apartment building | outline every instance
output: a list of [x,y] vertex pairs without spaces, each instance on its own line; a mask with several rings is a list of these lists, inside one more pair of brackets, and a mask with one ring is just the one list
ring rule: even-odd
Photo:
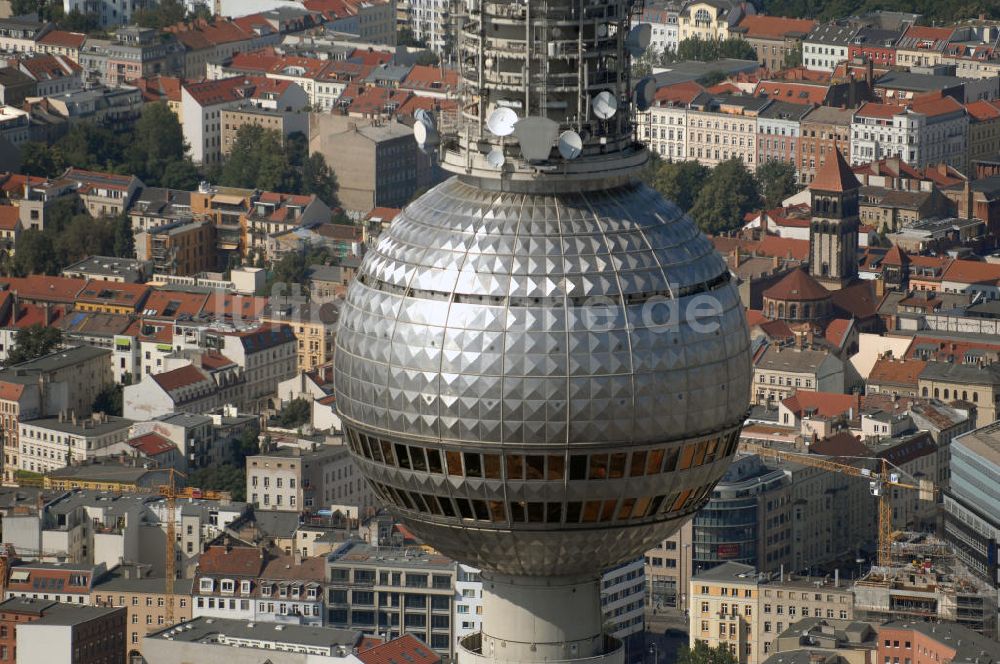
[[676,533],[645,553],[644,557],[645,567],[645,576],[647,584],[646,597],[647,607],[658,611],[665,608],[675,608],[683,611],[688,608],[688,583],[694,571],[692,564],[693,534],[693,522],[689,519]]
[[115,87],[142,78],[164,75],[178,75],[184,72],[185,56],[184,46],[171,34],[135,25],[125,25],[116,30],[115,38],[100,48],[102,57],[97,61],[104,66],[98,72],[100,82],[104,85]]
[[130,205],[133,197],[144,185],[136,176],[89,171],[70,167],[60,178],[75,184],[75,189],[91,217],[114,216],[123,215]]
[[705,90],[696,82],[690,81],[667,86],[657,89],[654,103],[645,111],[639,113],[639,124],[636,129],[637,137],[647,145],[648,149],[666,160],[684,160],[688,154],[687,129],[687,106]]
[[274,557],[267,562],[256,585],[256,598],[255,621],[288,624],[323,626],[326,616],[323,586],[326,573],[326,560],[323,556],[301,559],[296,556],[286,555]]
[[758,60],[762,66],[772,71],[778,71],[784,68],[788,56],[798,50],[803,41],[816,27],[817,21],[810,19],[795,19],[772,16],[749,15],[744,17],[732,31],[735,36],[741,37],[750,43],[756,51]]
[[456,644],[454,625],[457,564],[444,556],[421,549],[378,547],[363,543],[350,542],[344,544],[328,557],[327,594],[328,625],[341,628],[383,633],[391,640],[404,632],[419,638],[441,655],[453,656]]
[[678,18],[683,3],[671,0],[666,2],[653,2],[645,3],[642,13],[634,19],[633,26],[644,22],[651,26],[650,52],[656,56],[664,52],[676,52],[679,43]]
[[771,102],[766,98],[730,94],[714,95],[705,93],[695,98],[689,105],[687,134],[688,158],[697,160],[704,165],[711,166],[733,158],[742,160],[751,171],[756,168],[757,147],[755,142],[757,134],[757,119],[760,112]]
[[962,104],[950,97],[917,100],[905,107],[867,102],[853,115],[850,158],[852,164],[862,164],[895,156],[915,168],[923,168],[933,164],[944,163],[964,172],[967,167],[968,116]]
[[753,378],[756,404],[781,401],[790,396],[798,388],[827,392],[843,393],[845,385],[844,362],[826,348],[775,345],[769,346],[756,357]]
[[803,64],[808,70],[833,72],[836,67],[849,58],[848,52],[852,41],[859,30],[856,26],[846,23],[830,22],[821,24],[813,28],[803,41]]
[[333,306],[324,306],[318,303],[295,303],[282,304],[273,297],[269,307],[262,317],[262,322],[276,324],[286,324],[292,329],[297,345],[297,365],[300,372],[312,371],[332,361],[338,313]]
[[838,150],[850,162],[851,136],[851,125],[853,118],[853,110],[822,106],[817,106],[802,117],[800,124],[800,135],[797,152],[795,156],[800,183],[807,185],[812,183],[820,169],[824,166],[827,158],[833,157]]
[[997,418],[997,408],[1000,401],[1000,365],[994,364],[980,365],[933,361],[927,363],[918,378],[918,388],[922,397],[940,399],[949,402],[959,400],[972,404],[977,411],[976,422],[982,424],[993,423]]
[[854,597],[852,591],[835,580],[824,578],[795,577],[791,575],[758,574],[754,567],[734,562],[727,562],[717,567],[697,574],[690,579],[689,637],[691,646],[701,640],[711,647],[727,647],[740,664],[760,664],[771,654],[777,636],[788,626],[805,617],[829,618],[845,620],[854,618]]
[[96,413],[88,417],[79,418],[74,414],[61,413],[58,417],[34,419],[20,424],[20,452],[18,464],[21,470],[42,473],[58,469],[70,464],[87,461],[116,452],[115,446],[127,440],[132,421],[125,418]]
[[221,115],[222,131],[221,151],[223,157],[228,157],[235,143],[239,130],[245,126],[253,126],[278,132],[286,140],[292,133],[301,133],[306,136],[308,129],[308,113],[301,111],[286,111],[282,109],[269,109],[248,105],[223,110]]
[[258,580],[267,560],[264,550],[253,547],[225,545],[211,545],[199,558],[192,588],[193,602],[192,616],[236,619],[245,621],[254,619]]
[[37,600],[30,598],[11,598],[0,604],[0,651],[0,661],[21,663],[38,662],[72,662],[82,664],[108,664],[122,661],[126,617],[123,609],[88,606],[73,606],[53,601]]
[[261,510],[298,511],[337,508],[353,508],[362,512],[375,506],[375,499],[357,470],[346,446],[336,445],[322,445],[315,449],[304,451],[297,447],[281,447],[246,458],[247,480],[246,495],[255,508]]
[[933,66],[940,64],[950,41],[957,29],[950,27],[934,27],[910,25],[895,44],[896,56],[896,63],[900,66],[906,68],[912,67]]
[[970,164],[976,161],[995,157],[997,152],[997,146],[1000,142],[1000,102],[981,100],[966,104],[968,118],[968,160]]
[[747,3],[735,2],[731,0],[698,0],[688,3],[678,14],[678,41],[697,38],[705,40],[725,40],[735,35],[733,31],[747,13],[755,13],[754,8]]
[[209,220],[179,220],[151,226],[135,234],[135,250],[138,259],[151,262],[154,274],[188,276],[214,269],[217,263],[215,248],[216,238],[215,228]]
[[797,178],[802,181],[800,166],[801,144],[801,123],[804,117],[815,109],[812,105],[794,103],[778,100],[774,100],[760,111],[757,117],[757,158],[755,163],[759,165],[771,161],[789,162],[795,166]]
[[[175,579],[173,595],[166,593],[165,578],[131,578],[119,570],[114,570],[94,585],[91,591],[91,604],[95,606],[120,608],[126,611],[124,650],[125,661],[130,664],[144,660],[143,646],[146,636],[172,625],[190,620],[192,616],[192,581],[188,579]],[[174,621],[169,623],[166,618],[167,605],[172,605]]]

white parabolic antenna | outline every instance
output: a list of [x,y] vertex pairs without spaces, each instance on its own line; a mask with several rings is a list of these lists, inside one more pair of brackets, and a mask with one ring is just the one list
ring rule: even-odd
[[602,91],[593,98],[592,104],[594,115],[600,119],[608,119],[615,115],[618,105],[615,97],[610,91]]
[[515,111],[507,107],[500,107],[491,112],[487,120],[487,127],[492,134],[499,137],[507,136],[513,133],[515,125],[519,119]]
[[437,146],[440,142],[440,138],[436,129],[426,119],[414,122],[413,131],[414,137],[419,147],[424,148],[431,148]]
[[558,149],[561,155],[564,159],[571,160],[576,158],[582,153],[583,145],[583,141],[580,135],[576,131],[570,130],[566,130],[559,136],[558,145]]
[[651,24],[647,23],[642,23],[632,28],[628,33],[625,44],[626,48],[633,57],[641,56],[646,50],[651,42],[652,30]]
[[498,147],[495,147],[487,154],[486,159],[487,163],[494,168],[499,169],[505,164],[505,156],[502,149]]

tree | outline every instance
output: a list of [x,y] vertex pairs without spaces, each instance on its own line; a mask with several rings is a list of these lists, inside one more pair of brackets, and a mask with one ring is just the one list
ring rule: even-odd
[[182,22],[185,18],[187,13],[184,3],[179,0],[161,0],[158,4],[150,8],[136,11],[133,16],[133,22],[142,27],[159,29]]
[[764,13],[768,15],[801,18],[818,18],[826,20],[851,16],[859,16],[874,10],[891,10],[911,12],[921,14],[926,25],[944,22],[953,23],[956,17],[969,17],[982,15],[991,20],[1000,19],[1000,5],[994,0],[763,0]]
[[764,204],[769,208],[779,207],[783,200],[797,192],[799,188],[796,181],[796,174],[794,165],[790,162],[771,159],[759,165],[756,170],[756,177],[759,189],[764,199]]
[[238,130],[230,155],[222,170],[221,183],[226,186],[249,188],[290,193],[298,193],[299,183],[298,173],[290,161],[288,152],[280,133],[275,130],[268,130],[257,126],[245,125]]
[[311,418],[311,403],[307,399],[301,398],[296,398],[283,407],[278,415],[278,425],[283,428],[293,429],[309,422]]
[[725,58],[749,60],[757,60],[757,54],[752,44],[742,38],[730,38],[723,40],[702,39],[697,36],[679,42],[676,57],[678,61],[694,60],[709,62]]
[[216,465],[189,472],[187,483],[189,486],[218,491],[228,491],[234,501],[241,502],[245,500],[245,491],[246,481],[244,469],[227,465]]
[[117,383],[103,389],[95,398],[92,404],[92,410],[95,412],[102,412],[109,415],[121,417],[123,412],[123,386]]
[[682,210],[686,212],[690,211],[702,187],[710,175],[710,169],[695,161],[689,161],[671,162],[658,160],[655,165],[647,183],[667,199],[672,201]]
[[691,215],[703,231],[710,234],[716,234],[734,231],[742,227],[745,214],[759,207],[761,199],[756,180],[739,158],[732,158],[717,165],[700,191],[690,211]]
[[55,248],[52,240],[51,233],[36,229],[28,229],[23,232],[19,238],[13,264],[13,271],[16,275],[23,276],[34,274],[54,275],[58,267],[56,259]]
[[61,22],[61,27],[68,31],[84,33],[91,33],[100,32],[100,21],[98,15],[91,13],[84,13],[75,8],[65,15]]
[[182,128],[175,113],[163,102],[155,102],[144,106],[140,117],[135,126],[127,152],[129,170],[146,183],[155,186],[168,165],[185,159],[186,148]]
[[803,60],[803,47],[800,41],[794,48],[786,52],[783,63],[785,68],[792,68],[801,67]]
[[417,54],[415,60],[415,64],[429,66],[436,66],[440,63],[440,59],[437,54],[429,50],[424,50]]
[[160,186],[167,188],[189,191],[196,189],[201,179],[200,175],[197,168],[189,158],[171,162],[166,166],[160,179]]
[[397,45],[402,46],[420,48],[426,48],[427,46],[426,42],[416,38],[411,28],[401,28],[397,34]]
[[65,171],[65,165],[60,154],[55,148],[44,143],[29,141],[21,145],[21,157],[22,161],[21,172],[27,175],[49,178],[58,176]]
[[130,220],[127,215],[121,215],[113,220],[114,228],[114,234],[113,255],[120,258],[134,258],[135,254],[134,235]]
[[62,332],[58,328],[44,326],[37,323],[26,328],[19,329],[15,336],[13,347],[8,355],[7,362],[8,366],[32,360],[49,354],[57,349],[62,342]]
[[315,151],[308,158],[302,166],[301,187],[301,194],[314,194],[331,208],[339,204],[338,194],[339,186],[335,172],[329,167],[323,155]]
[[708,646],[707,643],[701,640],[697,640],[694,647],[681,647],[677,653],[676,664],[738,664],[738,659],[730,651],[727,645],[721,644],[714,648]]

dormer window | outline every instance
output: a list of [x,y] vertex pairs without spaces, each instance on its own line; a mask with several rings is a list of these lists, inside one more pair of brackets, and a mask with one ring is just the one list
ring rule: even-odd
[[248,580],[244,580],[240,582],[240,593],[244,595],[249,595],[251,591],[251,582]]
[[230,579],[223,579],[220,583],[220,591],[223,593],[234,593],[235,589],[235,582]]
[[272,584],[268,583],[261,584],[261,592],[262,596],[266,597],[270,597],[273,591]]
[[199,582],[199,592],[212,592],[214,589],[214,581],[209,578],[202,578]]

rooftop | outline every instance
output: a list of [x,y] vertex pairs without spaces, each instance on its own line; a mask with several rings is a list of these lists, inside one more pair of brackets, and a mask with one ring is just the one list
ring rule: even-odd
[[78,419],[75,424],[70,418],[61,418],[55,417],[36,419],[23,422],[24,426],[35,427],[85,437],[99,436],[127,429],[133,424],[132,420],[111,415],[96,415]]
[[200,617],[145,636],[152,639],[166,639],[191,643],[217,643],[226,644],[237,640],[246,648],[248,642],[259,641],[284,644],[334,648],[344,646],[351,650],[361,639],[362,633],[358,631],[280,623],[259,623],[230,619]]

